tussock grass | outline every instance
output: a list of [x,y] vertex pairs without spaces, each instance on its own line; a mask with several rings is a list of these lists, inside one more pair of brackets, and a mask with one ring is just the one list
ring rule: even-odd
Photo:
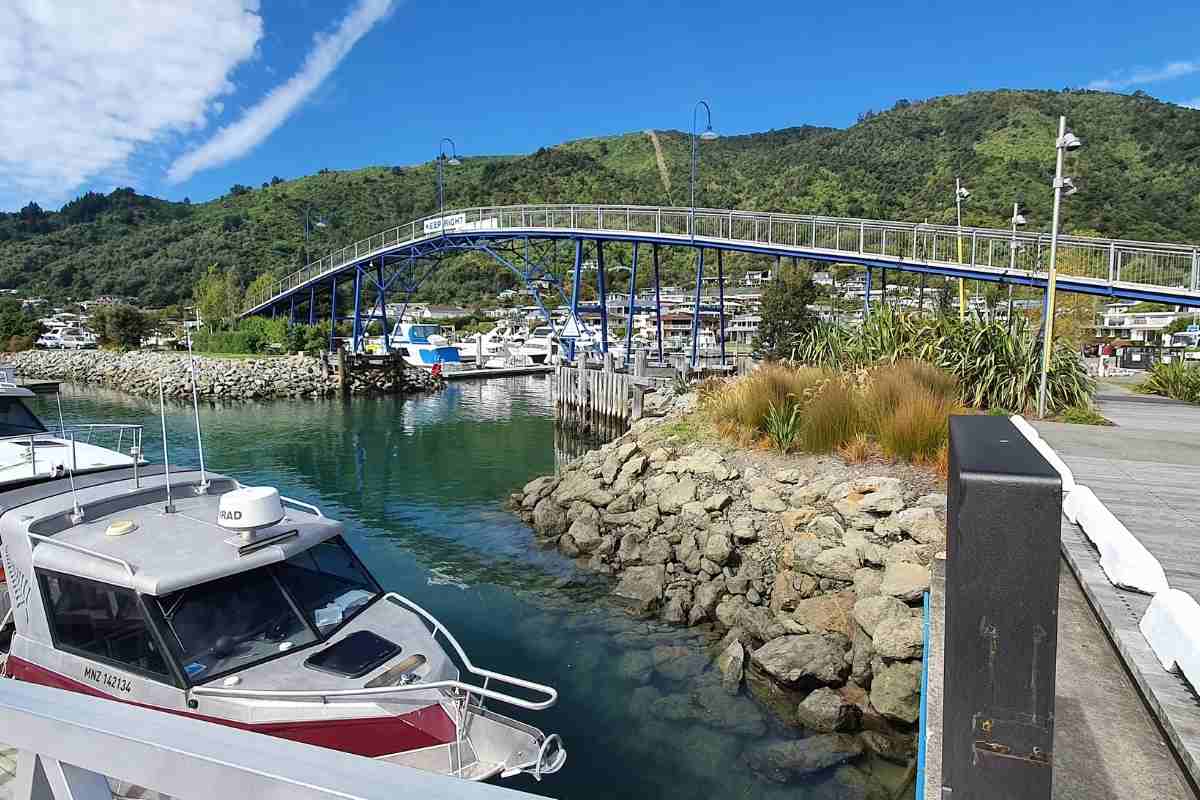
[[714,391],[702,400],[703,406],[718,429],[734,426],[755,435],[767,432],[767,418],[773,408],[789,415],[793,406],[803,403],[827,376],[827,371],[819,368],[793,368],[778,364],[769,364],[761,367],[750,375],[732,382],[726,382],[723,388]]
[[843,377],[834,377],[829,379],[815,392],[804,410],[804,423],[800,436],[803,448],[809,452],[822,453],[832,452],[844,445],[862,431],[863,423],[859,398],[850,379]]

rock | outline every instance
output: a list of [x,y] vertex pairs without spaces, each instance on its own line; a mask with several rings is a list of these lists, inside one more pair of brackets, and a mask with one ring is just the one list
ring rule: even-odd
[[720,600],[726,593],[724,577],[719,577],[714,580],[702,583],[696,587],[688,621],[691,626],[703,621],[712,618]]
[[782,566],[800,571],[809,571],[812,561],[823,552],[824,548],[820,541],[811,534],[799,534],[786,544],[780,561]]
[[747,606],[745,598],[737,595],[726,595],[718,604],[713,612],[716,619],[720,624],[727,628],[734,627],[741,611]]
[[771,593],[770,610],[775,611],[792,611],[801,597],[795,587],[796,573],[790,570],[785,570],[777,573]]
[[746,593],[746,598],[749,603],[755,605],[762,605],[762,598],[760,593],[754,587],[750,587]]
[[740,690],[744,669],[745,651],[740,642],[735,640],[726,647],[717,658],[716,665],[722,676],[722,687],[731,694],[737,694]]
[[760,484],[753,489],[749,498],[750,505],[754,510],[762,512],[782,512],[788,510],[788,505],[768,486]]
[[707,684],[695,690],[691,696],[695,708],[699,710],[698,719],[704,724],[727,731],[756,738],[761,736],[767,731],[762,713],[753,702],[747,698],[739,698],[730,693],[722,686]]
[[796,603],[793,618],[805,626],[810,632],[835,632],[848,637],[852,632],[852,612],[857,597],[853,591],[844,591],[834,594],[827,594],[801,600]]
[[842,541],[844,534],[844,530],[842,526],[833,516],[826,515],[824,516],[819,516],[812,520],[809,529],[814,532],[817,536],[831,541],[838,542]]
[[624,514],[632,511],[635,505],[632,496],[627,492],[616,497],[607,507],[607,511],[614,514]]
[[721,572],[721,566],[707,558],[701,558],[700,567],[701,571],[706,574],[712,576],[718,576]]
[[638,449],[638,443],[630,441],[619,445],[614,452],[616,459],[620,462],[626,462]]
[[819,580],[813,576],[806,574],[799,574],[793,583],[800,598],[805,598],[813,596],[820,588]]
[[652,653],[655,673],[674,681],[683,681],[696,676],[703,672],[708,666],[708,660],[705,655],[688,646],[659,645],[653,648]]
[[873,530],[879,518],[869,512],[860,510],[857,502],[847,498],[843,498],[833,503],[834,510],[845,526],[863,530]]
[[824,685],[831,685],[843,682],[850,672],[845,656],[849,643],[848,638],[839,634],[805,634],[782,636],[769,641],[751,653],[751,663],[787,688],[810,691]]
[[916,505],[919,508],[929,508],[938,511],[945,511],[947,507],[947,496],[943,493],[931,493],[918,498]]
[[887,565],[880,588],[881,594],[894,596],[906,602],[914,602],[920,600],[925,592],[929,587],[929,568],[920,564],[905,562],[898,562]]
[[883,559],[883,565],[889,565],[894,563],[905,562],[919,564],[927,564],[929,559],[926,551],[922,547],[906,541],[901,541],[888,548]]
[[706,498],[703,502],[703,509],[710,512],[716,512],[721,511],[727,507],[732,500],[731,495],[725,492],[716,492]]
[[[568,504],[576,500],[583,500],[593,493],[601,490],[599,482],[584,472],[573,472],[566,475],[552,494],[553,499],[560,504]],[[600,505],[606,505],[612,499],[611,495],[606,502]]]
[[652,653],[647,650],[627,650],[621,654],[617,661],[616,670],[619,676],[632,682],[644,684],[649,682],[653,672],[654,662]]
[[901,529],[919,543],[926,544],[942,544],[945,540],[945,530],[944,526],[933,510],[927,507],[917,507],[899,512],[896,516],[897,523]]
[[665,567],[661,565],[655,566],[634,566],[625,570],[613,592],[615,596],[629,602],[637,613],[644,615],[654,611],[662,600],[665,583]]
[[525,484],[522,490],[522,495],[526,498],[533,498],[534,504],[544,496],[549,491],[553,489],[557,482],[557,477],[553,475],[546,475],[534,479]]
[[683,505],[695,499],[697,486],[696,481],[688,476],[680,479],[670,486],[662,490],[659,494],[659,508],[664,513],[676,513],[680,511]]
[[873,637],[876,629],[880,622],[886,620],[904,620],[911,619],[911,613],[906,605],[894,597],[881,595],[858,600],[854,605],[852,611],[853,618],[863,629],[867,634]]
[[538,534],[544,537],[559,536],[567,531],[567,519],[566,514],[562,507],[549,498],[545,498],[538,502],[533,511],[533,527]]
[[889,734],[879,731],[867,730],[860,733],[859,737],[866,750],[890,762],[901,765],[907,765],[913,750],[911,742],[908,738]]
[[664,472],[650,477],[646,482],[647,492],[660,493],[674,486],[678,483],[678,479],[672,475]]
[[[687,623],[691,604],[691,590],[685,587],[678,590],[668,590],[666,603],[662,613],[662,618],[667,623],[680,625]],[[668,571],[672,565],[668,565]]]
[[864,748],[857,738],[843,734],[819,734],[808,738],[752,745],[743,752],[743,759],[752,771],[769,780],[779,783],[792,782],[833,766],[844,763],[862,754]]
[[839,693],[825,686],[813,691],[799,704],[797,716],[801,724],[810,730],[821,733],[830,733],[839,732],[848,733],[856,731],[861,723],[861,710],[856,706],[846,701]]
[[856,572],[861,566],[861,562],[857,552],[852,548],[843,546],[825,550],[812,559],[805,571],[817,576],[842,581],[852,581]]
[[865,567],[856,571],[853,578],[854,584],[854,592],[859,599],[863,599],[869,597],[879,594],[879,588],[882,582],[883,575],[882,571]]
[[597,486],[597,487],[586,493],[582,499],[587,503],[595,507],[604,507],[610,504],[615,498],[614,493]]
[[776,614],[768,609],[753,605],[747,602],[738,613],[734,623],[745,632],[746,638],[750,641],[758,643],[766,643],[789,633]]
[[581,555],[581,551],[570,532],[560,537],[557,544],[560,551],[564,555],[570,558],[575,558]]
[[724,565],[732,553],[733,549],[732,544],[728,538],[722,534],[714,534],[709,536],[704,548],[704,558],[719,566]]
[[903,661],[885,665],[875,671],[871,686],[870,697],[871,704],[883,715],[890,719],[909,724],[917,721],[919,713],[922,666],[920,661]]
[[856,622],[853,626],[852,638],[851,665],[850,679],[861,686],[868,686],[872,678],[872,661],[876,657],[871,636]]
[[664,564],[670,561],[672,556],[672,548],[665,536],[651,536],[640,549],[641,561],[646,564]]
[[597,521],[587,517],[581,517],[573,522],[566,536],[572,537],[581,554],[591,553],[599,545],[601,537]]
[[616,479],[622,466],[622,461],[617,457],[616,453],[612,453],[605,461],[601,470],[601,479],[605,485],[613,484]]
[[903,491],[903,484],[898,478],[884,477],[870,477],[854,481],[851,486],[851,492],[847,498],[853,498],[861,492],[861,498],[858,502],[858,510],[862,512],[887,513],[899,511],[904,508]]
[[791,505],[798,507],[809,506],[826,499],[829,490],[843,480],[843,476],[836,474],[827,474],[805,485],[799,486],[789,498]]
[[892,800],[892,792],[873,774],[850,764],[846,764],[836,768],[830,778],[818,787],[819,796],[828,800]]
[[907,659],[920,658],[923,653],[923,621],[910,616],[906,619],[897,616],[893,616],[879,620],[872,638],[873,648],[877,654],[887,659]]
[[903,537],[904,533],[900,526],[897,513],[877,521],[872,531],[871,539],[876,542],[881,543],[890,543],[898,541]]
[[733,527],[733,535],[738,544],[748,544],[758,540],[758,531],[752,526],[744,523],[740,525],[735,524]]
[[630,565],[640,563],[641,559],[641,547],[639,539],[637,535],[631,532],[622,536],[617,551],[617,558],[623,564]]
[[772,477],[776,482],[786,484],[798,484],[807,477],[798,469],[792,468],[790,469],[783,469],[774,473]]
[[780,514],[779,518],[783,529],[786,534],[794,534],[804,526],[815,519],[819,514],[818,510],[810,506],[802,506],[804,507],[789,510]]

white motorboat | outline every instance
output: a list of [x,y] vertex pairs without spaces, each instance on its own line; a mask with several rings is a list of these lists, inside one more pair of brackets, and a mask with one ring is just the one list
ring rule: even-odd
[[395,325],[388,339],[388,344],[392,352],[398,352],[408,365],[431,370],[436,365],[441,365],[442,369],[459,367],[461,363],[459,351],[440,330],[436,325],[401,322]]
[[143,463],[141,455],[142,426],[123,424],[86,424],[49,429],[25,403],[35,396],[31,390],[8,383],[0,383],[0,490],[43,480],[61,477],[69,472],[79,475],[94,471]]
[[560,739],[493,710],[489,703],[536,711],[556,703],[554,688],[475,666],[450,632],[427,611],[401,595],[383,590],[345,540],[341,523],[326,518],[317,507],[281,497],[274,488],[244,487],[222,475],[152,469],[119,469],[76,478],[72,489],[64,478],[0,494],[0,526],[5,582],[0,587],[13,606],[0,623],[0,670],[9,677],[191,717],[469,780],[528,773],[539,779],[562,768],[567,756]]

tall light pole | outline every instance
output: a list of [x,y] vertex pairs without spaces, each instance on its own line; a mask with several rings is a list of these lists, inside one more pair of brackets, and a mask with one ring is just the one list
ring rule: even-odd
[[[437,161],[437,197],[439,218],[444,215],[444,165],[456,166],[461,163],[457,156],[455,144],[452,139],[445,137],[439,142],[439,155]],[[448,142],[450,146],[450,157],[446,155],[445,146]],[[444,220],[440,226],[444,232]]]
[[[970,191],[962,186],[960,178],[956,177],[955,201],[956,205],[958,262],[961,266],[963,259],[962,222],[962,204],[970,195]],[[966,303],[965,280],[960,277],[958,281],[960,321],[965,320]]]
[[[691,238],[695,240],[695,228],[696,188],[699,155],[698,140],[709,141],[716,139],[717,135],[712,127],[711,110],[707,102],[701,99],[694,105],[691,144],[690,201],[689,230]],[[701,309],[701,294],[703,274],[703,250],[698,248],[697,257],[696,280],[692,326],[692,343],[691,364],[693,369],[698,367],[699,355],[698,343]],[[697,135],[698,111],[702,106],[706,111],[706,128]]]
[[[1019,200],[1013,202],[1013,209],[1011,221],[1012,235],[1010,246],[1010,274],[1015,272],[1016,266],[1017,238],[1018,227],[1026,225],[1027,220],[1021,211],[1021,204]],[[1012,296],[1012,284],[1008,282],[1008,303],[1007,324],[1010,332],[1012,328],[1013,301]]]
[[311,229],[312,227],[323,228],[327,226],[327,222],[323,216],[317,216],[315,221],[312,220],[313,213],[315,210],[313,206],[309,205],[305,207],[305,239],[306,257]]
[[1043,328],[1043,350],[1038,402],[1038,417],[1045,417],[1047,402],[1047,382],[1052,353],[1056,274],[1057,239],[1059,231],[1061,198],[1065,195],[1070,196],[1077,191],[1071,178],[1063,176],[1064,155],[1068,151],[1075,150],[1082,146],[1081,140],[1066,129],[1066,116],[1060,116],[1058,136],[1055,143],[1056,151],[1056,166],[1054,184],[1054,196],[1049,267],[1044,311],[1045,317]]
[[[698,140],[709,141],[714,140],[718,137],[712,126],[711,109],[707,101],[701,100],[695,104],[693,111],[693,120],[691,140],[690,200],[690,210],[689,225],[691,237],[695,237],[694,219],[696,204],[696,185],[698,174],[698,163],[699,159]],[[706,113],[706,128],[697,135],[698,112],[702,106]]]

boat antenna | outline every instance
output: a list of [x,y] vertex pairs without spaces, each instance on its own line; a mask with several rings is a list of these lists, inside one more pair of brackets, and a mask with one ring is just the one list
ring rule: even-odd
[[60,391],[56,393],[57,408],[60,426],[59,432],[60,436],[65,434],[65,425],[63,416],[63,412],[61,400],[61,393]]
[[193,354],[190,330],[186,330],[186,337],[188,350],[194,418],[196,431],[201,479],[199,484],[196,488],[196,493],[202,495],[207,493],[209,486],[206,476],[201,427],[198,409],[198,393],[195,360]]
[[74,458],[75,442],[74,431],[69,435],[72,443],[72,465],[67,468],[73,508],[70,517],[71,522],[76,525],[80,523],[84,520],[84,512],[78,501],[74,479]]
[[175,509],[172,503],[169,464],[169,459],[167,435],[165,415],[165,398],[163,377],[160,375],[159,379],[160,397],[160,415],[163,440],[165,484],[166,488],[166,504],[164,508],[164,513],[169,514],[175,513]]

